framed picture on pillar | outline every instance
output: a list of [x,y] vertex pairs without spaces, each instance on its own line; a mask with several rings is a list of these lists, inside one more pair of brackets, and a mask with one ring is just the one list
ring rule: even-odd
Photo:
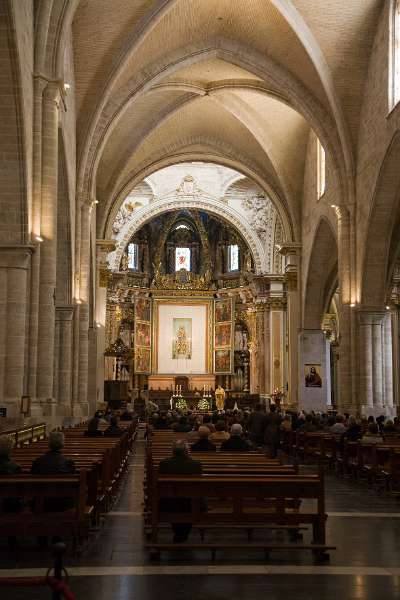
[[24,415],[29,415],[30,412],[31,400],[30,396],[23,396],[21,397],[20,408],[20,413]]
[[305,378],[305,387],[310,388],[321,388],[322,386],[321,368],[321,364],[305,364],[304,374]]

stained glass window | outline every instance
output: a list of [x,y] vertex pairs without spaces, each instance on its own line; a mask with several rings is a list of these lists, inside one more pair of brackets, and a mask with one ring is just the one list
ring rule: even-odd
[[128,243],[128,268],[131,269],[137,270],[138,268],[138,245],[134,243],[130,243],[129,245]]
[[190,248],[186,248],[176,248],[175,255],[175,270],[178,271],[182,269],[187,269],[185,270],[190,271],[191,256],[190,252]]
[[390,47],[391,54],[389,62],[389,72],[390,76],[389,87],[389,111],[396,106],[400,99],[400,0],[392,0],[392,10],[391,33],[390,37],[391,41],[391,49]]
[[325,192],[326,186],[326,176],[325,155],[325,151],[322,145],[318,139],[317,142],[317,175],[318,197],[319,200]]
[[235,271],[239,270],[239,248],[237,244],[233,244],[228,246],[228,271]]

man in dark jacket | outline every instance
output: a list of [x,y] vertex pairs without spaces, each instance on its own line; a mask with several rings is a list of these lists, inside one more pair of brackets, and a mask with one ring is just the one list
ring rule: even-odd
[[89,421],[87,429],[84,433],[85,438],[86,437],[100,437],[104,436],[102,431],[98,429],[99,425],[99,419],[95,417],[94,417]]
[[13,475],[17,474],[21,472],[21,467],[12,460],[10,455],[13,447],[13,440],[8,436],[2,436],[0,439],[0,475]]
[[104,430],[104,436],[116,437],[120,437],[124,432],[125,431],[118,426],[118,421],[117,417],[113,416],[110,421],[110,425],[108,428]]
[[60,432],[51,432],[48,441],[49,451],[45,454],[35,459],[30,470],[32,474],[66,474],[75,472],[75,464],[71,459],[64,457],[61,451],[64,446],[64,435]]
[[[192,459],[188,453],[188,443],[184,440],[178,440],[174,442],[172,450],[172,457],[160,461],[159,470],[159,475],[201,475],[202,471],[201,463]],[[164,512],[191,512],[191,498],[160,498],[160,510]],[[189,523],[171,523],[172,528],[174,535],[173,542],[178,543],[185,542],[188,538],[192,525]]]
[[216,447],[208,438],[210,434],[210,431],[207,426],[200,426],[198,430],[199,440],[191,446],[191,450],[197,452],[195,451],[201,452],[216,451]]
[[248,442],[242,438],[243,429],[241,425],[236,423],[231,426],[230,433],[230,438],[221,444],[220,451],[250,451],[250,446]]
[[251,413],[249,419],[248,424],[248,428],[251,442],[257,447],[263,446],[264,441],[264,437],[266,425],[266,413],[262,409],[261,404],[258,404],[255,411]]
[[277,413],[275,404],[270,406],[270,412],[266,416],[266,424],[264,438],[265,444],[271,458],[276,458],[280,442],[280,426],[282,421],[281,416]]
[[[49,451],[45,454],[35,459],[31,468],[31,473],[36,475],[71,474],[75,472],[75,465],[74,461],[64,456],[61,451],[64,446],[64,434],[61,432],[51,432],[48,441]],[[59,497],[61,498],[46,498],[44,505],[46,511],[51,512],[58,512],[67,510],[73,507],[73,502],[71,498]],[[42,543],[46,538],[41,538]]]

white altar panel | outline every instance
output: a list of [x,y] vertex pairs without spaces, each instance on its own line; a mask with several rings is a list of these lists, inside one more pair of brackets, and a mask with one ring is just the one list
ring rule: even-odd
[[[157,308],[158,309],[157,322],[157,343],[156,347],[157,351],[157,374],[201,374],[206,373],[207,361],[206,362],[207,342],[207,305],[160,304]],[[172,358],[173,335],[173,319],[192,319],[191,358]]]

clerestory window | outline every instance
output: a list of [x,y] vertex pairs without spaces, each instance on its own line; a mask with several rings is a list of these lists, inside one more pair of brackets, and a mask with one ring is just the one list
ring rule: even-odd
[[392,4],[390,30],[390,41],[389,64],[389,108],[390,110],[396,106],[400,99],[400,0],[392,0]]
[[325,151],[319,139],[317,139],[317,190],[318,200],[322,197],[325,192],[326,186],[326,170]]

